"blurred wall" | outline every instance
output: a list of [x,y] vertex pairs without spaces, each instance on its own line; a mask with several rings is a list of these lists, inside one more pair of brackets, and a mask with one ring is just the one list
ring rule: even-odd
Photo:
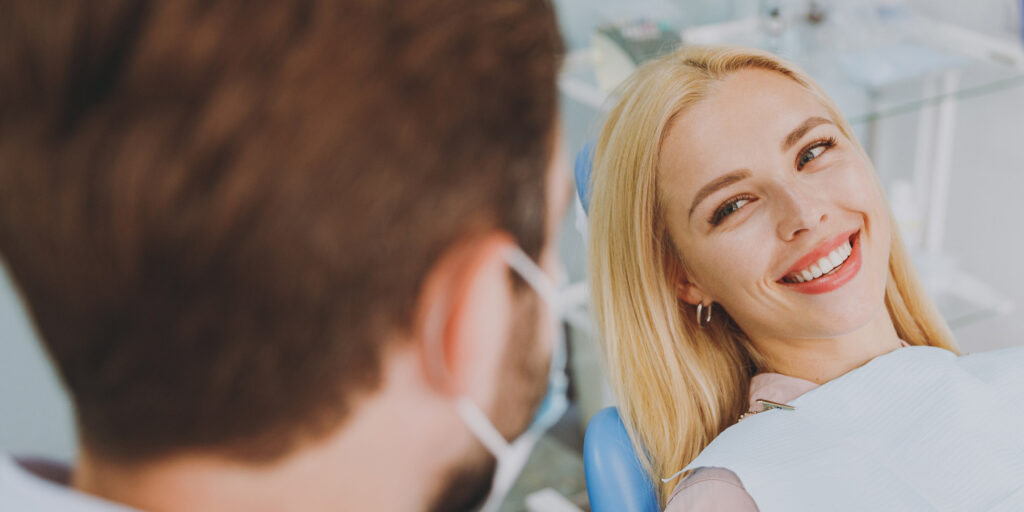
[[65,459],[71,458],[74,450],[72,423],[69,402],[49,361],[37,341],[31,325],[5,270],[0,267],[0,450]]

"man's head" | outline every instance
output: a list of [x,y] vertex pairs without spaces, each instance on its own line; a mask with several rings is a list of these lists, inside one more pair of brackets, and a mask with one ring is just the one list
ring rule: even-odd
[[[531,380],[547,360],[537,354],[536,327],[520,320],[545,315],[527,286],[496,266],[502,246],[519,245],[536,261],[556,234],[555,181],[549,169],[557,143],[555,78],[561,45],[551,7],[543,1],[313,1],[125,2],[8,5],[0,43],[0,251],[25,298],[43,340],[73,399],[82,447],[109,460],[132,465],[180,453],[203,452],[251,463],[271,462],[342,427],[381,385],[389,354],[429,338],[425,322],[440,321],[440,348],[424,348],[425,374],[444,389],[495,379],[473,371],[528,372]],[[498,325],[508,326],[494,357],[478,355],[465,339]],[[507,311],[486,310],[503,296],[479,281],[500,276],[515,290]],[[495,407],[496,423],[513,435],[529,415]],[[481,316],[472,322],[453,314]],[[431,365],[436,353],[445,365]]]

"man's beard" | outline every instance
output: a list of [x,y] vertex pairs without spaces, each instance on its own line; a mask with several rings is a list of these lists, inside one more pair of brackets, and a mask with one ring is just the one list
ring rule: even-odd
[[476,450],[465,459],[450,470],[434,502],[428,510],[432,512],[458,512],[472,510],[482,504],[488,494],[496,468],[496,460],[488,451],[482,450]]
[[[531,290],[526,290],[516,309],[507,350],[502,358],[504,362],[497,383],[498,393],[494,409],[488,416],[502,435],[510,440],[522,433],[529,425],[547,389],[549,360],[546,353],[538,350],[538,333],[547,331],[539,323],[539,298]],[[489,493],[496,467],[496,458],[482,445],[478,445],[450,470],[432,506],[427,509],[432,512],[458,512],[471,510],[481,505]],[[549,345],[555,340],[545,340]]]

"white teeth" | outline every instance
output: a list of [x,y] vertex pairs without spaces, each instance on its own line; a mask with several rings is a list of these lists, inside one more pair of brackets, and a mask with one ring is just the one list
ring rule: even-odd
[[845,258],[839,253],[838,249],[831,252],[828,257],[831,265],[833,268],[841,264]]
[[830,256],[827,255],[818,260],[817,265],[822,271],[823,274],[828,272],[834,265],[830,259]]
[[823,257],[806,269],[790,274],[785,280],[792,282],[800,283],[812,280],[830,272],[842,264],[852,253],[852,247],[849,240],[842,245],[831,252],[828,256]]

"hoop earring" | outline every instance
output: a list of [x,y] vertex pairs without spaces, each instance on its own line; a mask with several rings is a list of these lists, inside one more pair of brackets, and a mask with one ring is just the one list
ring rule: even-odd
[[703,303],[699,303],[697,307],[697,321],[698,325],[702,328],[709,324],[711,320],[711,316],[713,303],[708,305],[705,314]]

